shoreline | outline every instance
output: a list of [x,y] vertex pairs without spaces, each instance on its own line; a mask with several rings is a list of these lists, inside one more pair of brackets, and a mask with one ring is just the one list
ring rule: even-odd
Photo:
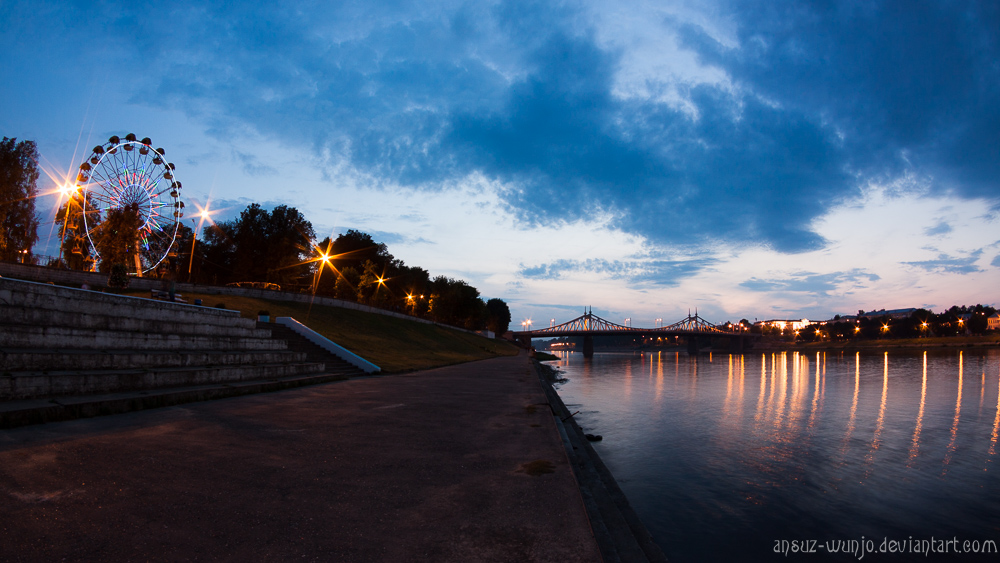
[[583,500],[593,532],[605,561],[644,561],[666,563],[667,558],[630,505],[626,496],[609,470],[586,438],[584,432],[572,417],[552,383],[558,381],[558,370],[533,359],[532,364],[547,397]]

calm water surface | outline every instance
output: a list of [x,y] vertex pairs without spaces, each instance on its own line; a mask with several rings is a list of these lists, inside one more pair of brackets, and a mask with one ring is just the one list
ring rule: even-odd
[[[1000,544],[1000,463],[997,444],[1000,427],[1000,352],[967,350],[932,353],[911,352],[718,354],[690,357],[683,353],[599,354],[587,361],[581,354],[565,353],[553,363],[569,381],[557,386],[562,398],[585,430],[605,437],[594,445],[648,528],[671,561],[856,560],[864,553],[830,556],[826,546],[863,548],[862,537],[877,549],[884,540],[925,540],[957,537],[960,542],[992,540]],[[776,540],[817,540],[816,553],[775,556]],[[895,556],[870,552],[862,561],[918,560],[949,561],[955,557],[940,554]],[[997,560],[994,554],[974,556],[971,560]]]

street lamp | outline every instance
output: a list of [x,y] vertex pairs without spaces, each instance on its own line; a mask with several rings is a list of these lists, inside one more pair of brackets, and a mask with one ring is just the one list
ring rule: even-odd
[[66,267],[65,250],[65,240],[68,221],[72,206],[75,201],[74,196],[79,187],[77,185],[69,183],[65,183],[58,188],[61,196],[67,198],[66,210],[64,218],[64,224],[60,244],[60,260],[65,268]]
[[188,279],[188,283],[191,283],[191,276],[195,246],[198,232],[202,229],[203,222],[210,219],[211,212],[206,204],[206,207],[200,210],[198,224],[196,228],[194,227],[195,219],[191,219],[193,227],[192,238],[192,245],[189,258]]
[[316,270],[314,274],[314,278],[312,290],[313,295],[315,295],[318,286],[318,282],[322,272],[323,266],[329,264],[331,257],[329,254],[321,252],[319,256],[316,261],[321,262]]

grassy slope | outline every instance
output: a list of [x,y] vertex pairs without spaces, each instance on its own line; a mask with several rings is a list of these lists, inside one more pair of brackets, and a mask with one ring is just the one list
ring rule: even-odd
[[[272,322],[275,317],[292,317],[340,345],[381,367],[383,371],[389,373],[423,369],[517,353],[517,348],[510,344],[447,328],[388,316],[334,307],[297,303],[231,296],[187,294],[183,297],[190,302],[200,297],[206,307],[224,303],[228,309],[239,310],[243,317],[255,319],[259,310],[269,310]],[[148,292],[129,292],[133,296],[148,297]]]

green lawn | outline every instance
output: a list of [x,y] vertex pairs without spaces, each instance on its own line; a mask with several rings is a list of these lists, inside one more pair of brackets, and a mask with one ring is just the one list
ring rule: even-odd
[[[379,366],[385,374],[424,369],[506,355],[517,355],[518,349],[511,344],[452,329],[388,316],[335,307],[299,303],[265,300],[245,297],[183,293],[189,304],[199,297],[205,306],[211,307],[223,302],[227,309],[239,310],[243,317],[255,319],[259,310],[269,310],[272,322],[275,317],[292,317],[340,345]],[[148,292],[128,292],[133,296],[148,297]]]

